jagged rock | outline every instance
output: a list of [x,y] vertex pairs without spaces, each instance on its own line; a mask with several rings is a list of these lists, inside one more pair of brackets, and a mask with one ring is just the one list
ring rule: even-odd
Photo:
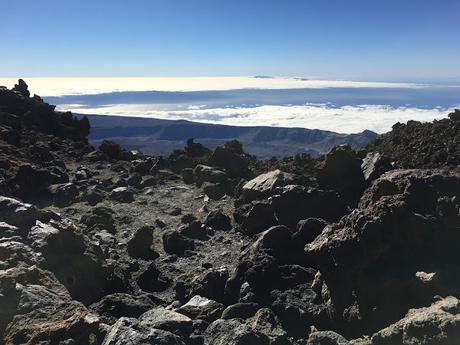
[[153,262],[151,262],[145,268],[140,270],[139,274],[137,276],[136,281],[140,289],[146,292],[156,292],[165,290],[170,284],[170,280],[161,273]]
[[237,319],[233,319],[227,320],[219,319],[210,324],[210,326],[206,329],[205,336],[205,345],[214,345],[218,344],[235,345],[269,345],[269,341],[268,337],[261,333],[253,330],[249,325],[243,323]]
[[210,199],[214,200],[218,200],[225,196],[227,194],[228,188],[226,184],[224,183],[213,183],[205,182],[203,185],[203,191]]
[[277,187],[282,187],[293,184],[298,184],[302,179],[301,177],[293,174],[287,173],[278,169],[264,174],[260,175],[246,183],[243,187],[242,190],[243,197],[246,202],[249,202],[253,200],[267,198],[274,192]]
[[300,220],[297,225],[296,231],[293,235],[294,242],[299,245],[303,247],[308,243],[310,243],[319,235],[320,235],[323,230],[328,224],[328,223],[321,219],[317,218],[309,218],[304,220]]
[[147,326],[152,328],[159,329],[170,332],[185,338],[191,334],[192,330],[192,321],[189,317],[174,311],[166,309],[161,307],[157,307],[150,310],[141,315],[139,319],[142,323]]
[[176,335],[170,332],[165,331],[153,328],[149,325],[135,319],[122,317],[113,325],[110,331],[105,338],[102,345],[136,345],[147,344],[170,345],[184,345],[184,342]]
[[99,301],[93,304],[89,307],[91,311],[98,315],[102,322],[109,324],[114,324],[120,317],[130,317],[137,318],[157,305],[152,299],[144,295],[132,295],[121,293],[116,293],[105,296]]
[[460,282],[452,276],[445,275],[442,284],[435,282],[422,283],[416,273],[421,271],[437,272],[440,278],[443,271],[455,272],[459,270],[458,263],[452,254],[458,250],[460,220],[459,216],[460,174],[455,170],[394,170],[381,175],[366,192],[360,201],[359,208],[336,224],[327,226],[319,236],[311,243],[306,245],[307,254],[314,260],[330,290],[332,301],[343,317],[351,336],[361,335],[355,332],[379,329],[401,318],[409,308],[428,304],[434,295],[445,295],[459,290]]
[[109,159],[114,160],[121,160],[130,161],[134,159],[132,153],[121,148],[122,147],[118,144],[108,140],[103,140],[99,147],[99,150],[106,155]]
[[220,302],[224,302],[224,290],[226,282],[229,276],[228,270],[224,267],[225,268],[210,269],[199,275],[194,278],[191,283],[189,295],[191,296],[198,295]]
[[165,233],[162,237],[164,250],[169,254],[175,254],[183,257],[185,250],[194,250],[194,241],[183,236],[177,231],[170,231]]
[[89,205],[94,206],[96,205],[103,200],[104,200],[105,196],[104,192],[101,190],[96,186],[90,186],[92,187],[88,187],[84,194],[83,199],[88,202]]
[[89,212],[81,217],[81,223],[85,224],[91,228],[100,228],[108,230],[110,232],[115,232],[115,222],[113,218],[113,211],[109,208],[100,206],[94,208]]
[[210,299],[197,295],[195,295],[185,304],[175,310],[179,313],[187,316],[193,319],[201,319],[210,322],[214,321],[221,317],[224,306],[220,303]]
[[459,166],[460,156],[460,121],[457,120],[459,111],[455,110],[453,113],[449,114],[449,118],[438,120],[428,123],[413,121],[409,121],[405,124],[397,123],[393,126],[391,131],[381,135],[373,142],[369,144],[368,150],[379,152],[389,157],[395,164],[396,168],[439,168],[448,166],[455,167]]
[[136,231],[128,242],[127,247],[128,254],[133,258],[152,259],[158,257],[158,253],[155,252],[152,248],[154,227],[150,226],[143,226]]
[[0,222],[0,238],[8,238],[16,236],[20,236],[20,231],[18,227],[8,224],[4,222]]
[[292,344],[288,337],[287,333],[282,327],[278,319],[271,309],[267,308],[262,308],[257,311],[255,315],[250,322],[251,328],[258,332],[262,333],[268,337],[270,341],[270,345],[290,345]]
[[45,259],[47,268],[54,273],[59,280],[68,290],[73,298],[86,304],[90,303],[102,296],[106,277],[106,272],[101,255],[96,248],[89,247],[85,241],[84,237],[70,224],[64,224],[55,222],[48,224],[37,222],[36,226],[32,227],[28,235],[28,239],[31,243],[32,248],[40,252]]
[[281,323],[288,334],[297,337],[305,337],[309,332],[309,326],[313,325],[321,329],[327,329],[333,327],[333,322],[330,315],[331,311],[328,305],[324,304],[317,294],[311,289],[309,284],[304,284],[283,291],[279,290],[275,290],[271,292],[273,300],[272,309],[280,319]]
[[301,219],[311,218],[320,218],[329,221],[337,221],[343,216],[349,213],[349,209],[343,199],[334,191],[327,191],[314,188],[306,188],[302,186],[294,185],[290,185],[280,189],[279,194],[272,197],[271,202],[275,216],[280,224],[286,225],[294,229]]
[[225,172],[214,167],[203,165],[197,165],[194,170],[194,173],[197,185],[200,186],[205,182],[217,183],[221,182],[225,182],[228,178],[226,173]]
[[374,334],[371,339],[373,345],[399,344],[404,345],[453,345],[457,343],[460,338],[460,303],[455,297],[449,296],[434,303],[429,307],[409,310],[405,317],[396,323]]
[[30,226],[34,225],[36,220],[40,220],[44,221],[49,220],[45,212],[39,210],[34,206],[30,204],[21,202],[18,200],[8,197],[0,196],[0,219],[5,222],[11,225],[16,226],[20,228],[30,228]]
[[394,168],[393,167],[389,158],[377,152],[369,152],[363,160],[361,167],[364,175],[364,179],[369,183],[376,179],[384,173]]
[[180,234],[190,238],[203,240],[207,239],[207,232],[200,221],[195,220],[190,223],[186,225],[181,226],[179,229]]
[[111,193],[110,194],[111,199],[112,199],[116,201],[125,203],[129,203],[134,201],[134,195],[132,191],[131,191],[126,187],[120,187],[113,189]]
[[204,221],[205,225],[215,230],[230,230],[231,228],[231,221],[229,217],[222,212],[222,210],[216,210],[209,212]]
[[342,336],[332,331],[315,331],[311,333],[310,334],[307,343],[307,345],[346,345],[350,344],[347,339],[346,339]]
[[248,164],[247,160],[243,157],[241,147],[240,145],[234,145],[231,141],[229,144],[225,144],[216,148],[213,152],[211,156],[208,161],[210,165],[218,167],[223,169],[227,172],[230,177],[245,177],[248,172]]
[[223,312],[221,318],[224,319],[233,319],[231,318],[247,319],[255,315],[260,306],[256,303],[237,303],[227,307]]
[[321,188],[337,190],[341,196],[350,203],[350,205],[354,206],[360,198],[365,187],[365,182],[363,173],[361,169],[361,160],[351,148],[349,145],[342,145],[334,148],[327,154],[324,161],[317,174],[317,179]]
[[140,174],[134,173],[129,176],[126,181],[129,187],[130,186],[138,188],[141,186],[142,182],[142,177]]
[[30,97],[30,91],[28,90],[28,86],[24,80],[23,79],[19,79],[17,84],[15,84],[12,90],[20,93],[25,97]]
[[251,203],[243,205],[236,209],[234,215],[236,222],[240,224],[242,232],[249,235],[253,235],[261,232],[278,223],[274,214],[273,206],[269,202],[263,201],[255,201]]
[[78,188],[75,184],[71,183],[60,184],[52,185],[48,188],[53,198],[54,202],[57,206],[65,207],[75,202],[79,194]]
[[45,169],[36,167],[29,164],[25,164],[20,166],[13,181],[18,187],[17,193],[22,196],[32,196],[47,189],[52,184],[67,183],[69,179],[68,175],[61,169],[57,167],[54,167],[50,169]]
[[89,344],[96,344],[100,342],[101,334],[98,317],[91,313],[80,303],[71,299],[64,287],[57,282],[53,276],[35,267],[28,268],[16,268],[3,272],[0,276],[0,289],[2,289],[0,296],[5,296],[6,304],[2,303],[2,311],[0,320],[5,317],[0,323],[0,337],[3,330],[3,343],[8,345],[45,343],[54,344],[71,342]]

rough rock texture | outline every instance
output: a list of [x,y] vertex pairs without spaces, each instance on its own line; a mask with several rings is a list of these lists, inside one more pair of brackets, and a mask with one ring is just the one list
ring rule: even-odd
[[382,135],[369,145],[370,150],[379,152],[386,155],[395,161],[396,167],[401,168],[433,168],[445,166],[458,166],[460,159],[460,110],[456,109],[448,118],[428,123],[423,123],[415,121],[410,121],[406,124],[398,123],[393,126],[392,131]]

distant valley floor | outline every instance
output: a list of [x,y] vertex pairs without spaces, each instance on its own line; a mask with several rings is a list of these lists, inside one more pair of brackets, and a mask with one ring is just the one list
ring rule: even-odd
[[168,155],[175,149],[183,148],[187,139],[192,138],[208,147],[213,148],[229,140],[236,139],[242,143],[246,152],[253,154],[260,158],[283,157],[303,153],[307,153],[316,156],[326,153],[331,148],[340,144],[349,144],[355,148],[363,147],[376,138],[377,134],[368,130],[354,134],[344,134],[321,130],[300,128],[265,127],[261,126],[253,127],[245,127],[199,123],[182,120],[168,120],[115,116],[88,115],[91,125],[91,132],[89,138],[91,144],[97,147],[103,139],[108,139],[114,141],[131,150],[139,150],[147,154],[160,155]]

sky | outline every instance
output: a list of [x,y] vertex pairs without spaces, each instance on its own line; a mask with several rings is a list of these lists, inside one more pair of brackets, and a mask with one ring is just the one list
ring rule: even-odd
[[456,0],[203,0],[26,0],[18,1],[0,0],[0,77],[57,77],[238,76],[267,75],[350,80],[419,82],[440,80],[456,82],[460,80],[460,24],[460,1]]

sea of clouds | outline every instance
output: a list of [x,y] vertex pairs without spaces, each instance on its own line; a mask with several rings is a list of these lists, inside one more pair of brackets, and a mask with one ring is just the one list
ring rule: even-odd
[[[346,133],[356,133],[367,129],[380,133],[389,131],[394,123],[411,120],[430,121],[443,118],[460,105],[460,86],[448,85],[433,85],[410,83],[394,83],[312,80],[301,78],[242,77],[210,78],[34,78],[26,79],[32,92],[44,96],[47,101],[58,105],[58,109],[84,114],[112,115],[159,118],[175,120],[182,119],[201,122],[245,126],[272,126],[313,128]],[[13,86],[15,79],[0,79],[0,85]]]

